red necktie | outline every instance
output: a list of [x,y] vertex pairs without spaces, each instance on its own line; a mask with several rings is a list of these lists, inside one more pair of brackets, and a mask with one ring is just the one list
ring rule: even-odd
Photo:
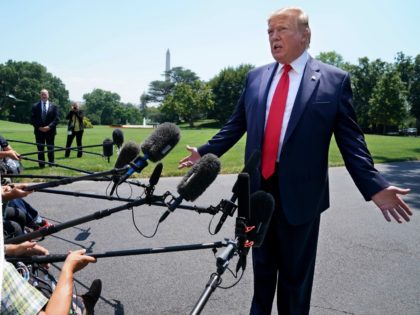
[[289,86],[289,77],[288,72],[293,68],[287,64],[283,66],[283,73],[276,88],[272,101],[266,125],[262,153],[262,176],[267,180],[274,172],[278,149],[281,130],[288,92]]

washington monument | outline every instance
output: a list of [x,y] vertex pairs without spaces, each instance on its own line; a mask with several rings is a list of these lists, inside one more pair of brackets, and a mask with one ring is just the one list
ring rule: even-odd
[[168,48],[166,54],[166,59],[165,76],[165,80],[168,81],[170,80],[169,76],[170,66],[170,52]]

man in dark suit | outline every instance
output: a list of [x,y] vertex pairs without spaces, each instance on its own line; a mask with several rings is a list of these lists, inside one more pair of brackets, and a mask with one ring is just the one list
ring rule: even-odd
[[[38,160],[45,161],[44,150],[44,144],[47,144],[47,150],[54,150],[54,143],[56,132],[56,127],[59,121],[59,113],[58,109],[56,105],[49,101],[49,92],[44,88],[41,92],[41,100],[32,106],[31,119],[31,123],[34,127],[34,132],[36,141],[39,153],[38,154]],[[48,151],[48,161],[54,163],[54,151]],[[39,162],[39,165],[42,169],[45,165],[45,163]]]
[[328,152],[331,138],[334,134],[347,168],[358,188],[366,200],[373,200],[388,222],[393,217],[397,222],[408,221],[412,211],[398,195],[408,193],[409,189],[401,189],[390,185],[374,167],[373,162],[356,119],[352,104],[352,93],[348,73],[314,59],[307,52],[311,34],[307,16],[300,8],[286,8],[275,12],[268,20],[268,34],[272,55],[277,62],[251,70],[246,79],[245,88],[231,117],[221,130],[206,144],[198,148],[186,146],[192,154],[180,161],[180,168],[190,166],[197,162],[201,156],[209,152],[221,156],[228,150],[247,132],[245,159],[246,161],[254,150],[260,150],[262,154],[261,168],[251,178],[251,190],[263,189],[273,195],[276,202],[275,209],[263,246],[253,249],[254,293],[250,314],[270,314],[275,293],[277,287],[277,305],[279,314],[309,314],[320,218],[320,214],[329,207],[328,164]]

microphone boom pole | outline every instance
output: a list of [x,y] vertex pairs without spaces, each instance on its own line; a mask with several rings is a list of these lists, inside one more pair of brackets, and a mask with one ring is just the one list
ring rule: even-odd
[[[188,251],[206,249],[212,249],[219,248],[227,246],[227,241],[219,241],[217,242],[196,244],[180,245],[171,246],[165,247],[147,248],[141,249],[121,250],[117,251],[109,251],[101,253],[87,253],[85,254],[95,258],[102,258],[115,257],[128,256],[174,252],[181,251]],[[6,257],[6,260],[10,262],[16,262],[20,261],[26,264],[37,263],[50,263],[63,262],[67,258],[67,254],[55,254],[51,255],[22,256],[14,257]]]
[[[143,199],[138,199],[138,200],[113,208],[109,209],[101,210],[89,215],[56,225],[52,225],[30,233],[21,235],[3,241],[6,244],[18,244],[22,242],[50,235],[57,232],[67,228],[71,227],[94,220],[97,220],[110,215],[117,212],[146,204],[147,204],[147,200]],[[157,200],[161,199],[161,196],[155,196],[151,199],[155,199]]]

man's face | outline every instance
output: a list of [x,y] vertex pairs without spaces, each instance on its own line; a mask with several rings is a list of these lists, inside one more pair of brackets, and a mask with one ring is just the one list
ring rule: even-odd
[[289,64],[301,55],[305,49],[308,35],[308,32],[298,27],[297,17],[289,13],[285,12],[270,19],[268,26],[268,33],[271,52],[274,59],[281,64]]
[[41,99],[44,103],[45,102],[47,101],[49,97],[48,92],[43,91],[42,93],[41,91]]

